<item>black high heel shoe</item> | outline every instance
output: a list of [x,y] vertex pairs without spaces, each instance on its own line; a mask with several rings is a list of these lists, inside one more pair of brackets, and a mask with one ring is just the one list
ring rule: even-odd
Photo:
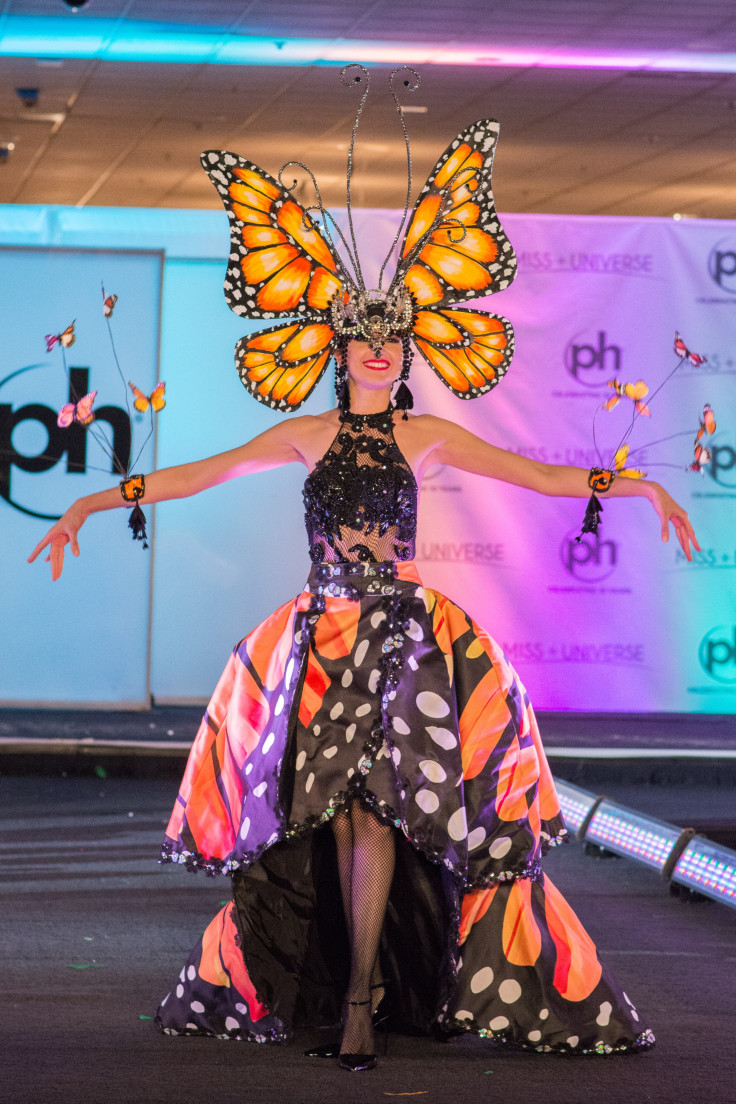
[[370,985],[370,992],[382,988],[383,994],[375,1007],[372,1011],[372,1021],[374,1030],[379,1030],[384,1033],[388,1034],[388,1022],[394,1011],[388,982],[382,980],[374,984]]
[[[384,1034],[384,1056],[387,1052],[388,1040],[388,1022],[393,1012],[388,983],[383,980],[370,986],[370,990],[383,989],[384,993],[380,1000],[372,1012],[372,1022],[374,1030],[379,1031]],[[330,1059],[340,1057],[340,1041],[333,1042],[319,1045],[304,1052],[305,1056]]]
[[[377,1065],[377,1055],[374,1053],[369,1054],[363,1053],[340,1053],[338,1056],[338,1068],[353,1072],[368,1071],[374,1069]],[[346,1001],[345,1005],[354,1007],[361,1006],[371,1006],[371,999],[364,1001]]]

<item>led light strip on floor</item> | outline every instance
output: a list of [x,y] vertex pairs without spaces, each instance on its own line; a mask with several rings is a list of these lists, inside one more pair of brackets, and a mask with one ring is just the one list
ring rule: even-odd
[[736,852],[666,822],[655,819],[581,789],[569,783],[555,779],[564,817],[569,829],[574,830],[580,840],[597,844],[616,854],[639,861],[663,874],[673,882],[736,908]]

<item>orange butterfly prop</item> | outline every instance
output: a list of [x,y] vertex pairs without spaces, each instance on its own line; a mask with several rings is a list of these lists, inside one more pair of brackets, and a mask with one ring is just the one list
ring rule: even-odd
[[[346,299],[356,285],[329,237],[285,187],[258,166],[229,152],[205,151],[200,161],[222,198],[231,226],[231,253],[224,285],[226,301],[232,310],[243,317],[287,320],[242,338],[235,347],[236,366],[242,382],[258,401],[284,412],[298,409],[320,380],[337,343],[329,306],[335,297]],[[515,277],[517,258],[497,219],[491,188],[491,168],[499,131],[498,122],[483,119],[464,130],[448,147],[435,166],[419,196],[400,247],[398,268],[388,292],[403,283],[412,295],[415,307],[412,336],[419,350],[445,384],[460,398],[471,399],[491,390],[507,371],[514,349],[513,329],[507,319],[479,310],[457,308],[454,304],[505,289]]]
[[625,467],[626,462],[629,454],[629,445],[624,443],[616,452],[614,458],[613,465],[617,475],[633,479],[641,479],[646,477],[646,472],[640,469],[629,469]]
[[106,318],[111,317],[116,304],[118,300],[118,296],[115,293],[105,297],[104,292],[104,286],[103,289],[103,313]]
[[52,351],[57,343],[62,347],[67,348],[71,347],[75,342],[74,321],[60,334],[56,335],[45,335],[47,353]]
[[91,410],[98,391],[94,391],[85,395],[76,403],[66,403],[60,409],[57,420],[57,425],[62,428],[67,428],[75,421],[86,427],[93,421],[95,416]]
[[134,395],[134,408],[143,414],[151,408],[154,412],[158,412],[164,408],[166,404],[165,397],[165,390],[166,386],[165,382],[161,382],[155,386],[149,397],[129,380],[129,385]]
[[604,410],[611,411],[616,407],[624,396],[634,401],[635,409],[638,414],[650,417],[651,413],[646,404],[642,401],[649,392],[649,388],[642,379],[634,383],[622,383],[616,378],[607,382],[608,387],[614,390],[614,395],[602,404]]
[[705,404],[702,419],[699,419],[699,424],[694,443],[694,460],[687,466],[686,471],[702,472],[705,465],[711,461],[712,457],[710,450],[701,444],[703,437],[712,435],[717,428],[713,411],[711,404]]

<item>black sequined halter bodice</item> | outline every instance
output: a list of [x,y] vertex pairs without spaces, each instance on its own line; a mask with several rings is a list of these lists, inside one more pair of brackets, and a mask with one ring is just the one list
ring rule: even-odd
[[342,414],[340,429],[327,452],[306,479],[303,492],[310,556],[313,563],[362,561],[375,562],[413,559],[417,524],[417,485],[412,470],[395,442],[393,431],[393,407],[381,413],[365,415]]

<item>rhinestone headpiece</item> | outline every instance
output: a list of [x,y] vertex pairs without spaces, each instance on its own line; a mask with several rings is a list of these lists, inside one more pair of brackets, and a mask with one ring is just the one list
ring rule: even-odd
[[330,305],[332,326],[338,338],[355,338],[368,342],[377,354],[389,338],[407,336],[411,334],[414,312],[414,304],[408,288],[403,284],[398,284],[386,292],[378,289],[362,290],[353,287],[345,297],[336,296]]

